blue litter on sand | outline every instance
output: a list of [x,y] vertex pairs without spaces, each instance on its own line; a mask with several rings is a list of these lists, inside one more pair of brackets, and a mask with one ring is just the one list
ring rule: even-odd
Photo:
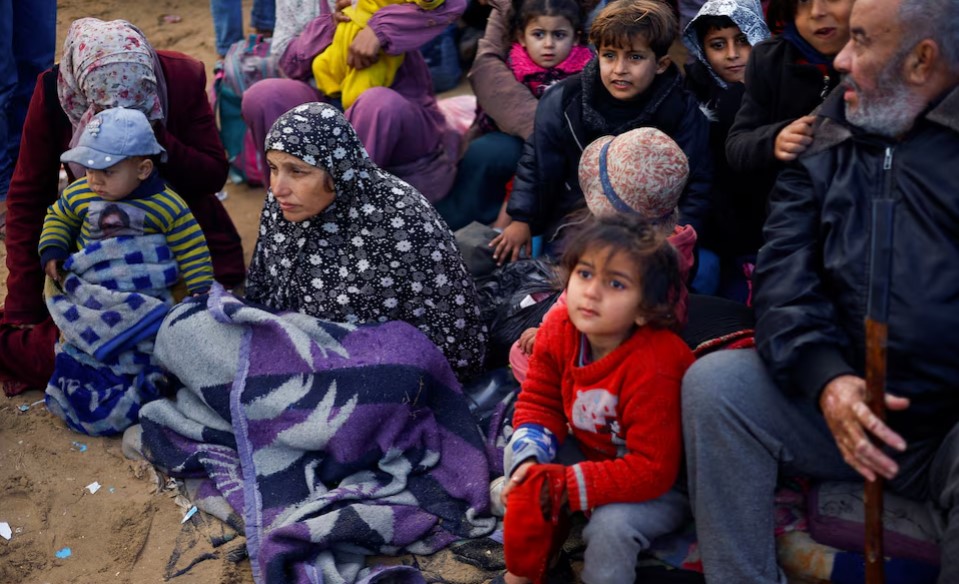
[[75,448],[80,452],[85,452],[88,448],[86,444],[79,442],[75,441],[71,443],[74,448]]
[[115,492],[115,488],[113,487],[109,487],[108,491],[110,492],[108,493],[113,493]]
[[196,514],[197,510],[197,506],[192,506],[186,513],[181,521],[181,525],[182,524],[189,520],[192,516]]
[[45,403],[45,400],[38,400],[30,404],[22,404],[17,407],[21,412],[25,412],[34,407],[41,404]]
[[62,559],[68,558],[72,555],[72,551],[70,547],[65,547],[55,553],[56,557]]

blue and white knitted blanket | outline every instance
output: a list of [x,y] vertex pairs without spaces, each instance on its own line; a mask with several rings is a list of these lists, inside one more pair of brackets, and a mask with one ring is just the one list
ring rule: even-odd
[[47,307],[63,338],[58,346],[54,372],[46,391],[47,407],[76,431],[92,435],[107,435],[119,433],[136,421],[140,405],[159,396],[158,384],[164,383],[165,377],[152,358],[153,338],[173,302],[169,289],[178,280],[178,268],[163,234],[143,236],[123,236],[94,242],[69,257],[64,265],[66,275],[60,288],[49,283],[45,289]]
[[141,236],[122,236],[94,242],[69,257],[62,267],[67,274],[63,281],[62,292],[48,296],[46,306],[65,339],[78,349],[102,361],[133,347],[140,341],[154,336],[163,318],[173,303],[169,289],[178,281],[178,268],[163,234]]
[[296,313],[274,314],[241,302],[215,285],[208,297],[189,299],[171,311],[157,336],[156,356],[184,385],[173,400],[157,400],[141,411],[142,450],[149,461],[176,477],[208,479],[197,490],[196,504],[244,531],[256,583],[424,582],[413,567],[365,568],[367,555],[411,553],[430,554],[458,539],[483,536],[494,530],[495,520],[487,516],[489,469],[482,439],[459,386],[443,354],[416,327],[400,322],[357,327],[330,323]]

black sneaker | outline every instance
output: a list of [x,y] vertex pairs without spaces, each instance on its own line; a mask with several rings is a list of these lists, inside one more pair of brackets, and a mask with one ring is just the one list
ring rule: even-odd
[[547,571],[545,575],[545,584],[572,584],[576,579],[569,557],[565,551],[561,551],[557,557],[555,562]]

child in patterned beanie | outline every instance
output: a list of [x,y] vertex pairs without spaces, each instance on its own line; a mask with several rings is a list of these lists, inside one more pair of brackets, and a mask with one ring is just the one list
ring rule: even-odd
[[[668,240],[678,252],[680,275],[682,284],[676,306],[677,323],[681,326],[685,325],[687,310],[687,284],[693,263],[697,235],[693,226],[677,224],[678,213],[677,206],[688,176],[688,164],[685,154],[671,138],[657,128],[643,127],[615,136],[602,136],[587,146],[580,160],[579,179],[589,211],[594,216],[620,213],[637,215],[645,219]],[[510,351],[510,362],[514,375],[521,383],[525,378],[538,327],[531,327],[523,332]],[[551,311],[565,307],[565,295],[561,295]]]

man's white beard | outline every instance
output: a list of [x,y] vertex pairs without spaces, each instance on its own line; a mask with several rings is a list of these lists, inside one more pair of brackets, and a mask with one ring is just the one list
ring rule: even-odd
[[847,121],[867,132],[888,137],[894,137],[902,135],[912,127],[916,118],[926,105],[922,98],[911,91],[900,76],[905,54],[887,65],[879,75],[876,83],[877,89],[866,95],[850,78],[844,81],[856,90],[858,103],[853,110],[847,101],[845,108]]

